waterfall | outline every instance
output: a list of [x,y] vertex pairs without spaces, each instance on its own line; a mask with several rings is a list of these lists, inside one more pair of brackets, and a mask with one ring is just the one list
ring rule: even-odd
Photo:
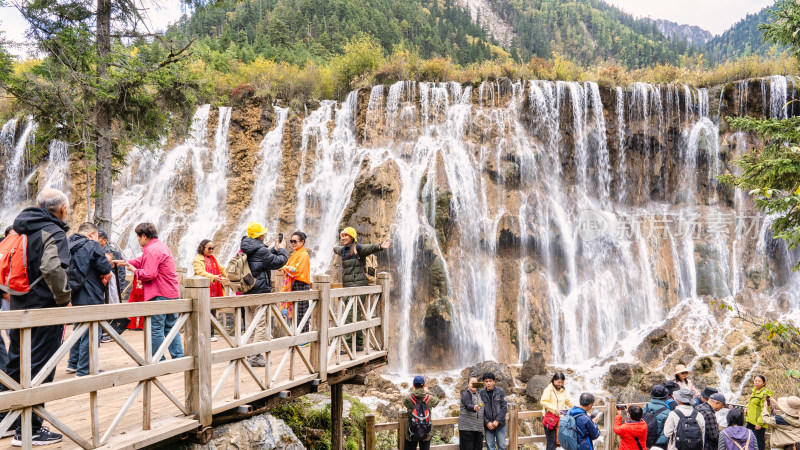
[[49,146],[49,152],[47,168],[40,183],[40,189],[45,188],[52,188],[60,190],[68,195],[70,186],[68,182],[69,168],[69,158],[68,147],[65,142],[58,140],[52,140]]
[[747,115],[747,110],[748,94],[749,84],[748,80],[744,80],[737,82],[738,90],[738,116],[743,117]]
[[270,230],[276,230],[279,212],[275,204],[276,193],[278,189],[282,164],[282,152],[284,128],[288,118],[289,109],[275,106],[274,110],[277,121],[274,128],[266,133],[259,145],[258,161],[254,171],[254,183],[251,193],[251,200],[249,206],[242,214],[237,227],[222,249],[219,254],[227,255],[227,259],[231,259],[239,249],[241,237],[245,235],[247,224],[254,221],[264,224]]
[[[192,120],[189,134],[183,143],[168,151],[161,150],[154,153],[147,149],[134,149],[129,156],[129,162],[132,162],[123,178],[129,184],[116,195],[113,204],[115,231],[129,242],[136,242],[134,229],[137,224],[144,222],[152,222],[159,232],[159,239],[171,245],[177,244],[182,234],[188,227],[187,219],[199,216],[198,220],[202,221],[202,215],[188,214],[185,208],[198,205],[196,194],[198,190],[206,188],[197,184],[197,179],[204,179],[202,164],[193,164],[192,152],[207,152],[206,144],[207,124],[211,105],[203,105],[197,109]],[[192,189],[185,198],[181,199],[176,194],[188,185]],[[176,261],[179,265],[187,261]]]
[[[228,187],[227,182],[227,173],[229,157],[228,134],[231,115],[231,107],[219,107],[218,120],[213,149],[201,144],[194,147],[191,153],[192,166],[194,170],[194,180],[196,204],[194,214],[185,230],[181,235],[176,262],[180,265],[190,268],[200,241],[207,239],[213,240],[216,233],[225,221],[226,215],[225,201],[227,196]],[[206,163],[210,158],[210,168]]]
[[[307,233],[313,274],[330,271],[340,226],[353,225],[366,237],[358,242],[373,243],[389,234],[394,246],[379,257],[381,268],[393,271],[390,371],[405,376],[421,365],[454,368],[488,359],[525,362],[544,333],[533,325],[544,321],[552,347],[550,362],[579,369],[627,359],[648,331],[685,315],[690,320],[685,338],[703,354],[712,354],[732,328],[726,322],[710,328],[715,335],[707,340],[699,330],[708,325],[706,297],[731,297],[748,285],[749,268],[763,260],[764,279],[779,278],[770,258],[779,252],[760,235],[758,246],[739,235],[701,235],[722,215],[753,210],[738,191],[730,207],[715,181],[731,155],[722,153],[719,127],[709,116],[709,91],[681,85],[656,86],[642,82],[609,91],[593,82],[498,81],[477,85],[402,81],[361,92],[350,92],[343,102],[325,101],[290,121],[290,110],[275,106],[274,128],[264,133],[252,172],[252,194],[242,213],[227,213],[228,151],[230,108],[221,108],[214,143],[206,142],[209,106],[198,108],[189,137],[175,148],[134,149],[118,181],[117,224],[126,233],[140,221],[153,221],[184,264],[201,237],[217,238],[221,256],[232,256],[249,220],[264,222],[272,233],[301,229]],[[772,82],[766,110],[770,116],[773,99],[789,96]],[[746,112],[747,92],[739,86],[738,110]],[[731,115],[738,109],[730,99],[721,111]],[[774,293],[763,291],[765,301],[774,303]],[[729,378],[728,366],[714,369]],[[788,277],[784,289],[800,283]],[[741,387],[720,381],[733,392]]]
[[618,158],[616,171],[618,176],[617,193],[617,202],[621,202],[626,194],[627,183],[626,176],[626,158],[625,139],[626,135],[625,126],[625,91],[620,87],[616,87],[616,92],[615,111],[617,118],[617,146]]
[[599,199],[602,204],[607,207],[609,202],[611,174],[610,159],[607,143],[607,138],[605,121],[602,101],[597,83],[591,82],[587,82],[586,89],[590,102],[587,102],[587,108],[591,107],[592,111],[594,132],[592,134],[596,158],[597,181],[600,191]]
[[[35,139],[35,133],[38,123],[34,121],[33,116],[27,116],[25,128],[10,150],[10,154],[6,162],[6,169],[3,182],[2,207],[4,214],[4,219],[12,219],[22,209],[19,204],[27,198],[27,184],[25,180],[27,176],[27,167],[30,147],[32,147]],[[9,120],[3,127],[3,141],[8,142],[16,126],[16,121],[12,124]]]
[[[344,210],[348,203],[363,155],[359,152],[356,145],[354,125],[355,109],[357,105],[357,91],[352,91],[337,109],[335,101],[324,101],[318,110],[311,113],[303,124],[302,139],[302,163],[296,186],[298,200],[295,211],[297,227],[315,238],[310,246],[311,254],[320,256],[311,260],[311,273],[321,273],[329,269],[331,250],[338,240],[339,226]],[[309,150],[314,152],[313,168],[305,167]],[[310,209],[319,210],[319,215],[312,220],[307,215]],[[329,132],[328,122],[335,117],[335,127]],[[312,140],[315,144],[313,150]]]
[[787,76],[776,75],[769,78],[770,91],[769,100],[769,117],[774,118],[784,119],[788,117],[788,106],[787,95],[788,91]]

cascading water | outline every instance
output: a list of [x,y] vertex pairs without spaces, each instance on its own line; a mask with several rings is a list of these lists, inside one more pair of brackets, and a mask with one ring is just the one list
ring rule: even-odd
[[274,109],[277,119],[275,127],[265,135],[259,146],[258,164],[255,169],[254,183],[250,205],[243,214],[233,238],[228,240],[220,253],[230,259],[239,249],[239,238],[245,235],[247,224],[254,221],[264,224],[269,229],[275,230],[278,219],[278,212],[274,205],[274,200],[279,182],[282,157],[282,148],[284,128],[288,117],[289,109],[275,106]]
[[769,100],[769,106],[770,116],[768,117],[775,118],[784,119],[788,117],[788,102],[787,97],[788,85],[786,76],[776,75],[769,78],[770,91]]
[[[261,141],[249,207],[226,228],[225,256],[234,252],[247,221],[261,220],[273,230],[286,219],[274,204],[295,213],[293,227],[308,232],[314,274],[331,269],[333,247],[346,210],[366,196],[359,179],[361,172],[388,174],[394,186],[393,222],[388,226],[394,245],[386,257],[395,275],[392,310],[397,314],[389,362],[394,373],[406,374],[423,362],[459,367],[485,359],[528,359],[540,331],[530,325],[544,321],[553,344],[551,362],[578,368],[609,358],[623,361],[648,331],[684,314],[691,323],[686,339],[710,355],[721,345],[719,335],[710,340],[697,331],[705,327],[725,337],[731,323],[709,324],[704,296],[734,296],[741,288],[748,242],[722,235],[701,239],[682,229],[683,224],[698,222],[705,230],[712,215],[730,212],[715,180],[731,158],[720,148],[718,127],[709,117],[709,91],[685,86],[657,86],[641,83],[607,93],[594,83],[532,81],[483,83],[475,89],[453,83],[399,82],[360,93],[351,92],[343,103],[324,101],[291,130],[303,136],[299,147],[287,142],[289,110],[275,106],[275,126]],[[198,198],[184,221],[166,200],[179,187],[171,184],[173,179],[191,180],[193,196],[199,196],[197,171],[203,171],[204,180],[226,178],[221,166],[194,162],[222,157],[222,144],[215,143],[213,152],[204,140],[208,110],[200,109],[194,118],[195,130],[186,143],[167,152],[133,151],[139,172],[145,172],[152,186],[127,171],[121,178],[120,221],[130,226],[146,219],[148,210],[157,210],[168,235],[197,227]],[[447,361],[416,360],[424,345],[446,347]],[[298,201],[287,209],[279,193],[294,186]],[[295,178],[287,178],[287,148],[300,168]],[[585,236],[587,218],[607,228],[597,235]],[[430,317],[442,317],[442,331],[425,327]],[[435,295],[428,285],[429,272],[437,272]],[[221,213],[225,197],[210,195]],[[737,197],[735,209],[741,214],[748,207]],[[211,220],[216,230],[226,218],[222,215]],[[731,115],[735,109],[732,101],[722,111]],[[703,265],[703,258],[719,260],[719,264]],[[740,90],[739,111],[748,95]],[[532,321],[541,310],[547,310],[542,320]],[[613,98],[614,105],[603,105],[602,98]],[[721,377],[730,368],[718,367]]]
[[[153,153],[145,149],[134,149],[128,157],[129,165],[127,169],[128,173],[123,175],[123,182],[131,184],[124,185],[115,196],[113,205],[115,230],[130,242],[136,242],[134,228],[138,223],[147,222],[153,223],[159,231],[159,239],[174,246],[182,239],[183,233],[195,222],[204,221],[203,216],[206,212],[196,210],[197,216],[185,210],[188,205],[198,206],[197,192],[207,187],[200,186],[196,181],[205,179],[204,164],[193,164],[192,152],[207,153],[206,142],[207,124],[211,105],[202,105],[196,112],[192,120],[189,134],[185,141],[168,152],[160,151]],[[188,197],[178,201],[178,191],[184,188],[189,184],[194,190]],[[179,265],[186,266],[192,261],[176,261]],[[195,238],[197,243],[206,236]]]
[[54,188],[62,191],[69,195],[70,187],[68,182],[69,168],[69,156],[67,143],[59,140],[54,140],[49,144],[48,161],[47,167],[40,184],[40,188]]
[[[10,154],[7,160],[3,183],[2,203],[3,219],[12,219],[21,208],[19,204],[27,198],[27,185],[24,181],[27,176],[28,151],[32,147],[35,137],[35,133],[38,123],[34,121],[33,117],[29,116],[26,120],[26,126],[10,150]],[[8,138],[16,127],[16,122],[11,126],[9,121],[3,128],[4,141],[8,142]],[[5,127],[9,126],[8,131]]]
[[[194,178],[196,205],[194,215],[185,230],[181,235],[178,249],[177,262],[184,267],[189,267],[195,255],[200,241],[204,239],[212,239],[225,221],[225,201],[228,189],[227,184],[227,174],[229,155],[228,136],[231,114],[231,107],[219,107],[218,124],[215,136],[213,149],[209,149],[207,145],[197,145],[192,148],[191,163],[194,170]],[[210,158],[210,167],[207,166]]]

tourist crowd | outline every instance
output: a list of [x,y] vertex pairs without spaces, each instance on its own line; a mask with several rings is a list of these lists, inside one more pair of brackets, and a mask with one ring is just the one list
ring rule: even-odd
[[[685,366],[677,365],[675,378],[653,386],[650,393],[651,399],[642,406],[618,404],[612,430],[619,438],[619,450],[765,450],[765,429],[771,433],[769,441],[771,448],[787,450],[800,450],[800,397],[790,396],[775,399],[766,387],[766,379],[762,374],[754,377],[754,386],[747,405],[728,404],[724,395],[714,388],[706,387],[701,391],[694,387]],[[595,396],[589,392],[580,394],[577,405],[573,404],[565,389],[565,374],[556,372],[541,394],[542,418],[547,450],[553,450],[560,447],[566,450],[593,450],[593,444],[601,435],[598,423],[602,415],[594,410]],[[480,384],[477,376],[468,376],[466,388],[461,393],[457,430],[461,450],[474,450],[486,447],[490,450],[506,450],[507,403],[505,391],[495,384],[496,374],[488,372],[482,375]],[[437,406],[439,399],[429,393],[422,375],[413,378],[413,390],[403,401],[408,419],[404,450],[429,450],[433,433],[431,409]],[[719,426],[717,413],[728,407],[724,427]]]
[[[169,247],[159,239],[157,227],[151,223],[140,223],[134,229],[142,254],[134,259],[124,259],[120,251],[110,245],[107,233],[88,222],[79,225],[75,233],[68,236],[69,201],[64,192],[45,188],[36,198],[36,206],[24,209],[5,232],[0,244],[0,271],[8,275],[3,280],[2,301],[4,310],[38,309],[109,304],[126,300],[127,272],[133,277],[127,302],[172,300],[180,298],[180,284],[175,261]],[[302,291],[311,289],[310,258],[305,246],[307,234],[295,230],[289,241],[293,251],[290,257],[281,234],[272,246],[267,245],[267,229],[259,223],[250,222],[237,254],[227,266],[222,266],[214,254],[215,244],[207,238],[200,242],[192,266],[194,275],[210,278],[210,296],[224,296],[228,285],[232,285],[237,294],[249,295],[273,292],[271,271],[279,270],[283,273],[282,291]],[[344,287],[366,286],[369,282],[367,257],[390,247],[390,239],[378,244],[358,244],[356,230],[349,227],[341,231],[341,245],[332,248],[342,259]],[[32,327],[30,343],[31,364],[30,375],[34,379],[57,352],[64,338],[64,325]],[[9,334],[8,349],[0,332],[0,369],[16,382],[20,382],[20,330],[12,329]],[[90,374],[90,333],[87,327],[71,349],[66,372],[79,377]],[[150,322],[152,355],[156,354],[179,320],[176,313],[152,315]],[[33,445],[45,445],[60,442],[63,436],[44,427],[42,416],[32,414]],[[251,341],[267,340],[267,326],[264,314],[257,315],[257,306],[245,307],[246,327],[259,316]],[[308,309],[308,301],[282,305],[285,317],[303,317]],[[168,352],[173,359],[185,356],[179,330],[167,345]],[[21,421],[18,417],[11,428],[1,438],[12,437],[11,446],[22,446]],[[141,318],[131,318],[127,323],[113,322],[112,328],[141,329]],[[263,354],[249,357],[250,366],[264,367],[266,363]],[[56,374],[53,368],[43,382],[51,382]],[[9,414],[0,407],[0,423]],[[362,331],[356,335],[359,348],[362,344]],[[101,338],[102,343],[113,338],[107,334]],[[308,331],[310,321],[306,321],[302,332]],[[0,390],[8,390],[5,384],[0,383]],[[15,252],[25,258],[12,258]],[[213,342],[214,327],[210,323]]]

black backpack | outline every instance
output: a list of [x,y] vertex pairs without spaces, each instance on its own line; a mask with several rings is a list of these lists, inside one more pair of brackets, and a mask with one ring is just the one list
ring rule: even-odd
[[663,433],[663,422],[658,421],[658,416],[664,411],[668,409],[668,407],[661,408],[655,411],[651,411],[648,404],[645,408],[645,413],[642,418],[647,425],[647,433],[646,446],[648,449],[654,446]]
[[431,429],[431,423],[430,412],[428,408],[428,403],[431,396],[427,395],[421,400],[419,400],[413,395],[410,396],[411,401],[414,405],[409,418],[408,434],[411,441],[424,441],[430,433]]
[[698,412],[694,409],[688,418],[680,411],[676,409],[674,412],[678,415],[679,419],[676,432],[675,443],[675,447],[679,450],[702,450],[703,446],[703,432],[699,424],[696,419]]

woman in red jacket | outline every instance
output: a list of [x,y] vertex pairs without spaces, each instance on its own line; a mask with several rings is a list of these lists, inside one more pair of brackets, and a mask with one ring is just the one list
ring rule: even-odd
[[646,446],[647,434],[647,424],[642,420],[643,412],[639,406],[632,405],[627,410],[628,420],[624,420],[623,411],[618,410],[613,429],[614,433],[620,436],[621,440],[619,450],[647,450]]

